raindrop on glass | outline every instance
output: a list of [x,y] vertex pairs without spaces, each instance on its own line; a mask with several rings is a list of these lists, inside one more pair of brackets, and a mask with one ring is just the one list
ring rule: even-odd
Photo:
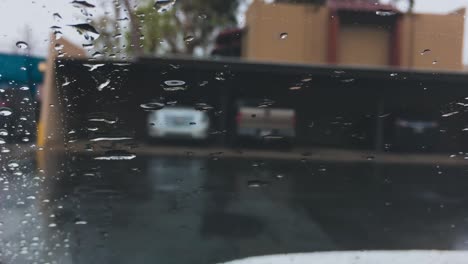
[[0,107],[0,116],[8,116],[12,115],[12,110],[10,108],[4,107]]
[[392,10],[390,10],[380,9],[376,11],[376,15],[381,16],[392,16],[396,14],[396,12]]
[[168,80],[164,82],[165,85],[170,86],[180,86],[185,85],[185,81],[179,80]]
[[109,85],[111,81],[109,79],[107,80],[103,83],[102,83],[96,88],[100,91],[101,91]]
[[83,0],[75,0],[71,2],[72,5],[78,8],[93,8],[96,6]]
[[154,110],[159,110],[163,108],[164,108],[165,104],[161,102],[148,102],[150,103],[145,103],[140,105],[141,108],[145,110],[151,111]]
[[455,115],[459,113],[458,111],[452,111],[454,112],[450,112],[442,114],[442,117],[449,117]]
[[286,39],[288,37],[288,33],[284,32],[282,33],[280,33],[280,39]]
[[165,12],[171,8],[175,4],[176,0],[156,0],[155,5],[154,3],[154,7],[159,13]]
[[264,181],[258,180],[251,180],[247,182],[247,186],[250,188],[257,188],[265,186],[269,183]]
[[53,16],[55,20],[61,20],[62,18],[62,16],[58,13],[54,13]]
[[181,86],[171,86],[169,87],[165,87],[163,88],[165,92],[166,91],[171,92],[178,91],[182,91],[186,90],[186,88]]
[[105,65],[106,64],[83,64],[83,66],[88,67],[90,72],[91,72]]
[[429,49],[425,49],[423,50],[422,50],[420,54],[422,55],[426,55],[424,54],[428,53],[432,51]]
[[19,165],[16,161],[12,161],[8,163],[8,167],[11,168],[18,168],[19,166]]
[[65,45],[61,44],[57,43],[59,44],[55,44],[54,49],[58,51],[62,50],[64,46]]
[[194,36],[190,35],[189,35],[185,37],[184,40],[186,42],[190,42],[194,40]]
[[213,108],[213,106],[211,106],[205,103],[197,103],[194,108],[197,110],[201,111],[205,111],[212,110]]
[[16,42],[16,47],[20,49],[26,49],[30,46],[25,42],[23,41],[20,41]]
[[92,56],[94,58],[98,58],[103,56],[104,55],[100,52],[97,51],[93,53]]

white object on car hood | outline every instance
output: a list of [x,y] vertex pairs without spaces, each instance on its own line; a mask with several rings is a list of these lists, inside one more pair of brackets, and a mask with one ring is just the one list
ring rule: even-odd
[[426,250],[412,250],[410,251],[352,251],[330,252],[310,253],[288,254],[253,257],[225,263],[227,264],[419,264],[468,264],[468,251],[448,251]]

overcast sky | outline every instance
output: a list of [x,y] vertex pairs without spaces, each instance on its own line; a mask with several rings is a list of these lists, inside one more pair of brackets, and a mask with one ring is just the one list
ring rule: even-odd
[[[28,30],[30,31],[29,36],[29,41],[34,55],[46,56],[50,31],[50,27],[54,25],[63,26],[62,31],[65,37],[75,41],[81,41],[82,37],[77,34],[77,32],[66,25],[86,22],[86,17],[82,14],[80,9],[72,6],[71,0],[0,0],[0,52],[12,53],[17,51],[15,43],[21,40],[28,40]],[[468,7],[468,0],[416,0],[415,11],[429,13],[447,13],[462,7]],[[112,1],[110,0],[87,0],[98,7],[90,10],[95,17],[103,14],[105,9],[102,7]],[[465,20],[465,38],[464,61],[468,65],[468,26]],[[58,12],[64,19],[60,20],[54,19],[53,14]],[[401,0],[403,9],[405,0]],[[384,0],[382,2],[387,2],[390,0]]]

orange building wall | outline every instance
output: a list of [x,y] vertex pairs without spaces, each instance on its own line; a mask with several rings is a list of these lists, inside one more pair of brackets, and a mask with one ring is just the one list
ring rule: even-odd
[[[256,0],[249,8],[246,19],[246,27],[247,31],[243,46],[243,57],[249,60],[279,62],[322,64],[327,64],[327,54],[329,47],[328,38],[330,15],[330,10],[326,7],[317,8],[313,6],[286,4],[267,4],[260,0]],[[453,14],[442,15],[424,14],[402,14],[400,26],[399,51],[400,66],[404,68],[451,70],[463,70],[462,59],[465,9]],[[381,66],[390,65],[391,34],[390,30],[362,25],[341,25],[338,35],[337,56],[338,64],[351,65],[376,65]],[[288,35],[287,39],[280,39],[280,34],[287,31]],[[421,56],[421,52],[426,49],[432,50]]]
[[363,66],[375,65],[382,66],[389,65],[390,41],[390,34],[389,30],[384,29],[371,26],[347,25],[342,25],[339,34],[338,57],[338,63],[344,65],[365,65]]
[[[321,26],[326,23],[328,17],[326,8],[317,9],[300,5],[276,4],[265,4],[259,1],[255,1],[252,5],[247,14],[247,31],[244,49],[244,57],[248,59],[287,62],[293,62],[304,63],[313,61],[316,63],[324,63],[326,59],[326,53],[322,53],[326,48],[327,29]],[[281,33],[288,33],[287,37],[283,39],[280,38]]]
[[[463,51],[464,21],[464,9],[462,14],[439,15],[427,14],[422,14],[406,15],[403,19],[402,32],[403,30],[401,62],[403,67],[427,69],[459,70],[463,69],[462,57]],[[431,50],[422,54],[423,50]]]

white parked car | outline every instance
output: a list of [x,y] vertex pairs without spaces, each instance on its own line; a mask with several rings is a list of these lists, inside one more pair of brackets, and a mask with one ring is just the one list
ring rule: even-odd
[[148,135],[153,138],[169,138],[173,137],[177,138],[206,139],[208,136],[208,131],[210,123],[209,117],[206,112],[196,110],[192,108],[184,107],[167,107],[156,111],[151,111],[148,116]]

